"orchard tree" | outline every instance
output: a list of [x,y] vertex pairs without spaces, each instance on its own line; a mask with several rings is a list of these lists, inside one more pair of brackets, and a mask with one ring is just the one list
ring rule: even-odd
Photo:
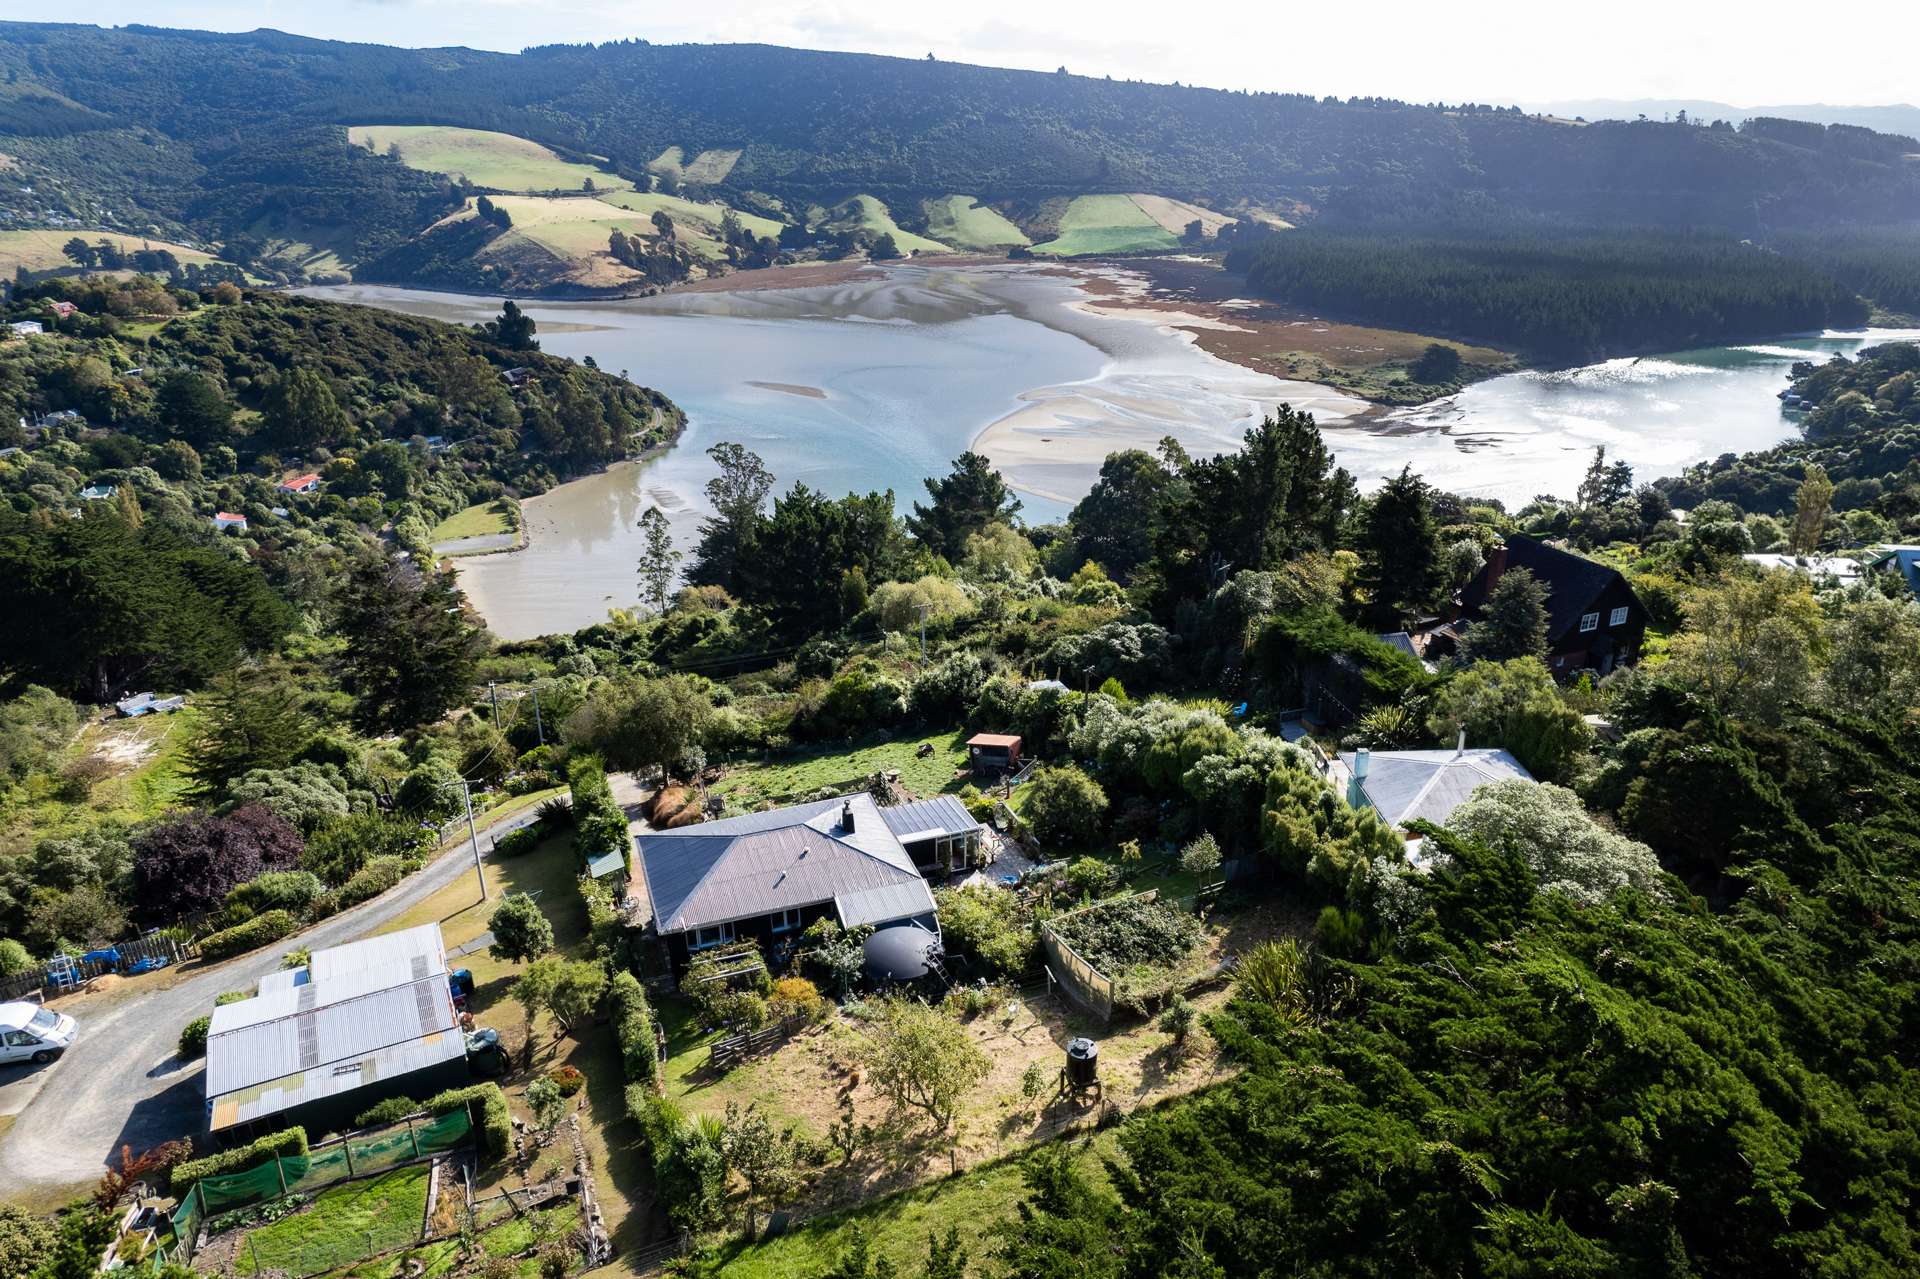
[[992,1063],[959,1021],[950,1014],[912,998],[895,996],[880,1000],[861,1050],[873,1086],[897,1107],[921,1110],[943,1132],[949,1129],[964,1096],[987,1077]]

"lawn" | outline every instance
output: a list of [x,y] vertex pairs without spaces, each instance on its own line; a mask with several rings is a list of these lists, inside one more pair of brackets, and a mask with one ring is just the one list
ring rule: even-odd
[[961,248],[990,250],[1031,243],[1025,233],[996,209],[980,205],[975,197],[964,195],[950,195],[925,202],[929,234],[937,239]]
[[567,161],[541,144],[511,134],[445,126],[375,125],[348,128],[349,143],[384,153],[397,142],[402,162],[413,169],[464,178],[476,186],[510,192],[581,189],[584,181],[591,180],[598,189],[615,189],[628,185],[623,179],[588,165]]
[[[942,1236],[953,1226],[971,1255],[972,1273],[987,1273],[984,1266],[1005,1221],[1011,1219],[1026,1193],[1021,1159],[1005,1159],[968,1170],[955,1177],[901,1193],[854,1210],[813,1218],[777,1240],[752,1245],[736,1241],[722,1250],[719,1274],[724,1279],[779,1279],[820,1272],[843,1253],[855,1223],[869,1231],[876,1255],[886,1257],[903,1276],[924,1272],[930,1232]],[[1077,1161],[1096,1186],[1107,1182],[1102,1159],[1120,1157],[1114,1133],[1109,1131],[1076,1143]]]
[[[714,790],[727,800],[730,808],[757,809],[765,802],[789,803],[823,789],[847,790],[861,787],[874,772],[898,768],[904,788],[919,796],[958,791],[969,779],[954,775],[968,763],[962,734],[944,731],[896,739],[855,749],[824,749],[776,755],[754,762],[731,765]],[[924,743],[935,749],[923,759],[917,754]]]
[[165,241],[101,230],[0,230],[0,272],[10,279],[18,268],[23,266],[30,271],[40,271],[76,265],[64,254],[63,246],[77,235],[92,245],[104,239],[129,252],[145,248],[170,251],[183,264],[192,262],[204,264],[216,260],[212,254]]
[[1130,196],[1119,194],[1075,196],[1062,217],[1057,238],[1034,248],[1036,254],[1064,256],[1177,248],[1179,242],[1176,236],[1164,228]]
[[901,229],[884,203],[872,195],[860,194],[834,208],[827,222],[828,227],[861,230],[877,235],[884,233],[892,236],[896,246],[903,255],[914,253],[949,253],[953,251],[949,245]]
[[418,1163],[368,1179],[343,1183],[318,1192],[309,1208],[251,1231],[234,1253],[233,1272],[242,1276],[273,1270],[297,1277],[345,1265],[387,1249],[399,1247],[419,1238],[426,1207],[429,1167]]
[[434,544],[466,538],[508,533],[512,531],[503,500],[474,505],[452,514],[433,528],[429,535],[429,541]]

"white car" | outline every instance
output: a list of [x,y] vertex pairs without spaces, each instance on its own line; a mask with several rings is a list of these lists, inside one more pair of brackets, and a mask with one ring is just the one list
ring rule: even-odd
[[77,1033],[77,1023],[73,1018],[32,1003],[22,1001],[0,1004],[0,1065],[28,1061],[39,1063],[50,1061],[70,1047]]

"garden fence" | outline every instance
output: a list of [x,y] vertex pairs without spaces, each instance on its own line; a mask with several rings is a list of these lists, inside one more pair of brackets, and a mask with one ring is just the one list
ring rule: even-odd
[[202,1178],[195,1184],[172,1217],[174,1232],[190,1259],[205,1221],[220,1213],[294,1193],[307,1193],[345,1179],[376,1174],[457,1148],[466,1142],[473,1123],[465,1107],[434,1118],[410,1117],[401,1124],[369,1134],[352,1135],[312,1147],[306,1155],[272,1158],[243,1172]]
[[1057,935],[1055,925],[1069,918],[1108,907],[1119,901],[1135,898],[1151,902],[1159,896],[1156,888],[1141,893],[1106,899],[1058,916],[1042,926],[1041,937],[1049,976],[1072,1000],[1104,1022],[1111,1022],[1117,994],[1116,984]]
[[182,962],[197,952],[197,948],[162,933],[121,942],[94,953],[92,958],[64,957],[52,962],[37,964],[25,971],[0,981],[0,1003],[23,998],[37,991],[63,991],[85,983],[101,975],[132,970],[137,967],[144,972],[155,966],[163,967]]

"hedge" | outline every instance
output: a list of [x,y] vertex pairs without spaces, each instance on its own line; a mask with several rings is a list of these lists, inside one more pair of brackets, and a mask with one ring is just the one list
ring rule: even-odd
[[308,1137],[303,1127],[295,1126],[260,1137],[248,1145],[219,1152],[200,1159],[185,1161],[174,1166],[171,1172],[171,1191],[176,1199],[183,1200],[195,1184],[203,1178],[245,1171],[272,1158],[301,1157],[308,1153]]
[[360,1113],[354,1120],[354,1128],[362,1128],[391,1125],[423,1109],[420,1103],[404,1096],[397,1096],[379,1102]]
[[373,858],[360,868],[336,893],[336,909],[343,910],[378,896],[399,883],[407,873],[407,859],[392,855]]
[[497,857],[509,857],[521,855],[531,851],[552,833],[544,821],[538,821],[510,832],[493,841],[492,854]]
[[614,1030],[621,1050],[624,1076],[630,1082],[652,1085],[657,1080],[659,1064],[651,1010],[643,988],[631,972],[621,971],[613,977],[610,986]]
[[200,955],[207,960],[219,960],[254,950],[286,937],[296,929],[299,921],[289,911],[273,909],[239,925],[209,935],[200,942]]
[[511,1119],[505,1096],[498,1084],[490,1081],[466,1087],[447,1090],[427,1100],[421,1108],[436,1115],[449,1113],[477,1101],[481,1104],[478,1124],[481,1135],[481,1147],[489,1156],[500,1157],[509,1153],[513,1146]]

